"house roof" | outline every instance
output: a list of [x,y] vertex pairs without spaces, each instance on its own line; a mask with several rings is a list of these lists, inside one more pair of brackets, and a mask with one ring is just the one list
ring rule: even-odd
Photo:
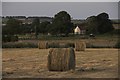
[[78,26],[80,29],[81,30],[86,30],[85,27],[85,26],[78,25]]

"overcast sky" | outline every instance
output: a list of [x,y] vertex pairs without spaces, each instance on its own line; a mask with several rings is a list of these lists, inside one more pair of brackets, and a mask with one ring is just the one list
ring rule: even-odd
[[100,13],[104,12],[108,13],[111,19],[117,19],[118,17],[118,2],[3,2],[2,5],[2,15],[5,16],[22,16],[20,15],[25,16],[47,16],[52,17],[57,13],[60,11],[64,11],[63,10],[68,12],[72,17],[72,18],[77,19],[85,19],[90,16],[94,15],[98,15]]
[[119,0],[0,0],[3,2],[119,2]]

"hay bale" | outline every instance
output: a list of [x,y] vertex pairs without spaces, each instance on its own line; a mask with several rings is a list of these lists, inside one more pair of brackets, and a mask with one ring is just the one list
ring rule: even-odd
[[86,47],[86,43],[84,42],[76,42],[75,45],[75,50],[78,51],[85,51]]
[[48,59],[48,65],[47,63],[48,67],[48,70],[51,71],[65,71],[73,69],[74,71],[75,67],[75,56],[74,49],[72,48],[52,48],[49,50]]
[[40,41],[38,44],[38,48],[41,49],[47,49],[48,47],[48,42],[46,41]]

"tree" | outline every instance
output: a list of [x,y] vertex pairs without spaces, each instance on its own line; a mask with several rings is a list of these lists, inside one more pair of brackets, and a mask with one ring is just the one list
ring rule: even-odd
[[2,30],[3,34],[7,35],[11,35],[20,34],[21,31],[20,30],[21,22],[18,20],[11,18],[10,17],[6,24],[7,25],[2,28],[3,32]]
[[102,13],[98,15],[97,14],[97,18],[102,19],[109,19],[109,15],[106,13]]
[[71,16],[65,11],[61,11],[55,15],[51,26],[50,33],[55,34],[63,34],[68,35],[68,33],[70,33],[72,29],[73,24],[71,22]]
[[110,32],[114,29],[112,23],[113,22],[109,19],[109,15],[106,13],[102,13],[97,16],[99,25],[98,28],[99,33],[101,34],[105,33]]
[[20,34],[21,32],[21,28],[20,30],[21,24],[22,23],[18,20],[12,18],[8,18],[10,19],[6,22],[6,26],[3,26],[2,29],[2,41],[4,42],[17,41],[18,41],[18,36],[17,38],[16,34]]
[[41,33],[48,33],[50,28],[50,27],[47,26],[51,23],[47,21],[44,22],[40,23],[39,27],[38,28],[38,32]]
[[98,21],[96,16],[90,16],[92,17],[88,17],[86,20],[87,25],[86,29],[87,27],[87,32],[86,33],[88,34],[93,33],[94,34],[98,34],[98,29],[97,31],[98,25],[99,27]]
[[39,18],[35,18],[33,21],[32,25],[35,33],[35,37],[37,38],[38,32],[38,28],[40,23]]
[[32,24],[22,24],[21,28],[20,26],[21,34],[24,34],[33,32],[34,29],[35,28],[30,25]]
[[103,34],[109,32],[110,32],[115,28],[113,28],[111,20],[109,19],[109,15],[106,13],[102,13],[96,16],[93,16],[89,17],[86,19],[87,27],[87,32],[88,34],[92,33],[97,34]]

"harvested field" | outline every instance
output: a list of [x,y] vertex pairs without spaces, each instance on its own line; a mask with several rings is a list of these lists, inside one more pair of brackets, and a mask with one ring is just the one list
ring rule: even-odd
[[31,48],[33,49],[28,48],[20,49],[22,48],[18,48],[14,49],[13,48],[9,49],[3,49],[2,55],[3,61],[2,59],[3,68],[2,73],[3,71],[3,78],[114,78],[118,77],[118,49],[108,48],[103,48],[95,49],[91,48],[84,50],[86,51],[75,52],[76,58],[76,65],[75,70],[76,71],[55,72],[57,71],[48,71],[47,66],[47,57],[49,49],[45,49]]

